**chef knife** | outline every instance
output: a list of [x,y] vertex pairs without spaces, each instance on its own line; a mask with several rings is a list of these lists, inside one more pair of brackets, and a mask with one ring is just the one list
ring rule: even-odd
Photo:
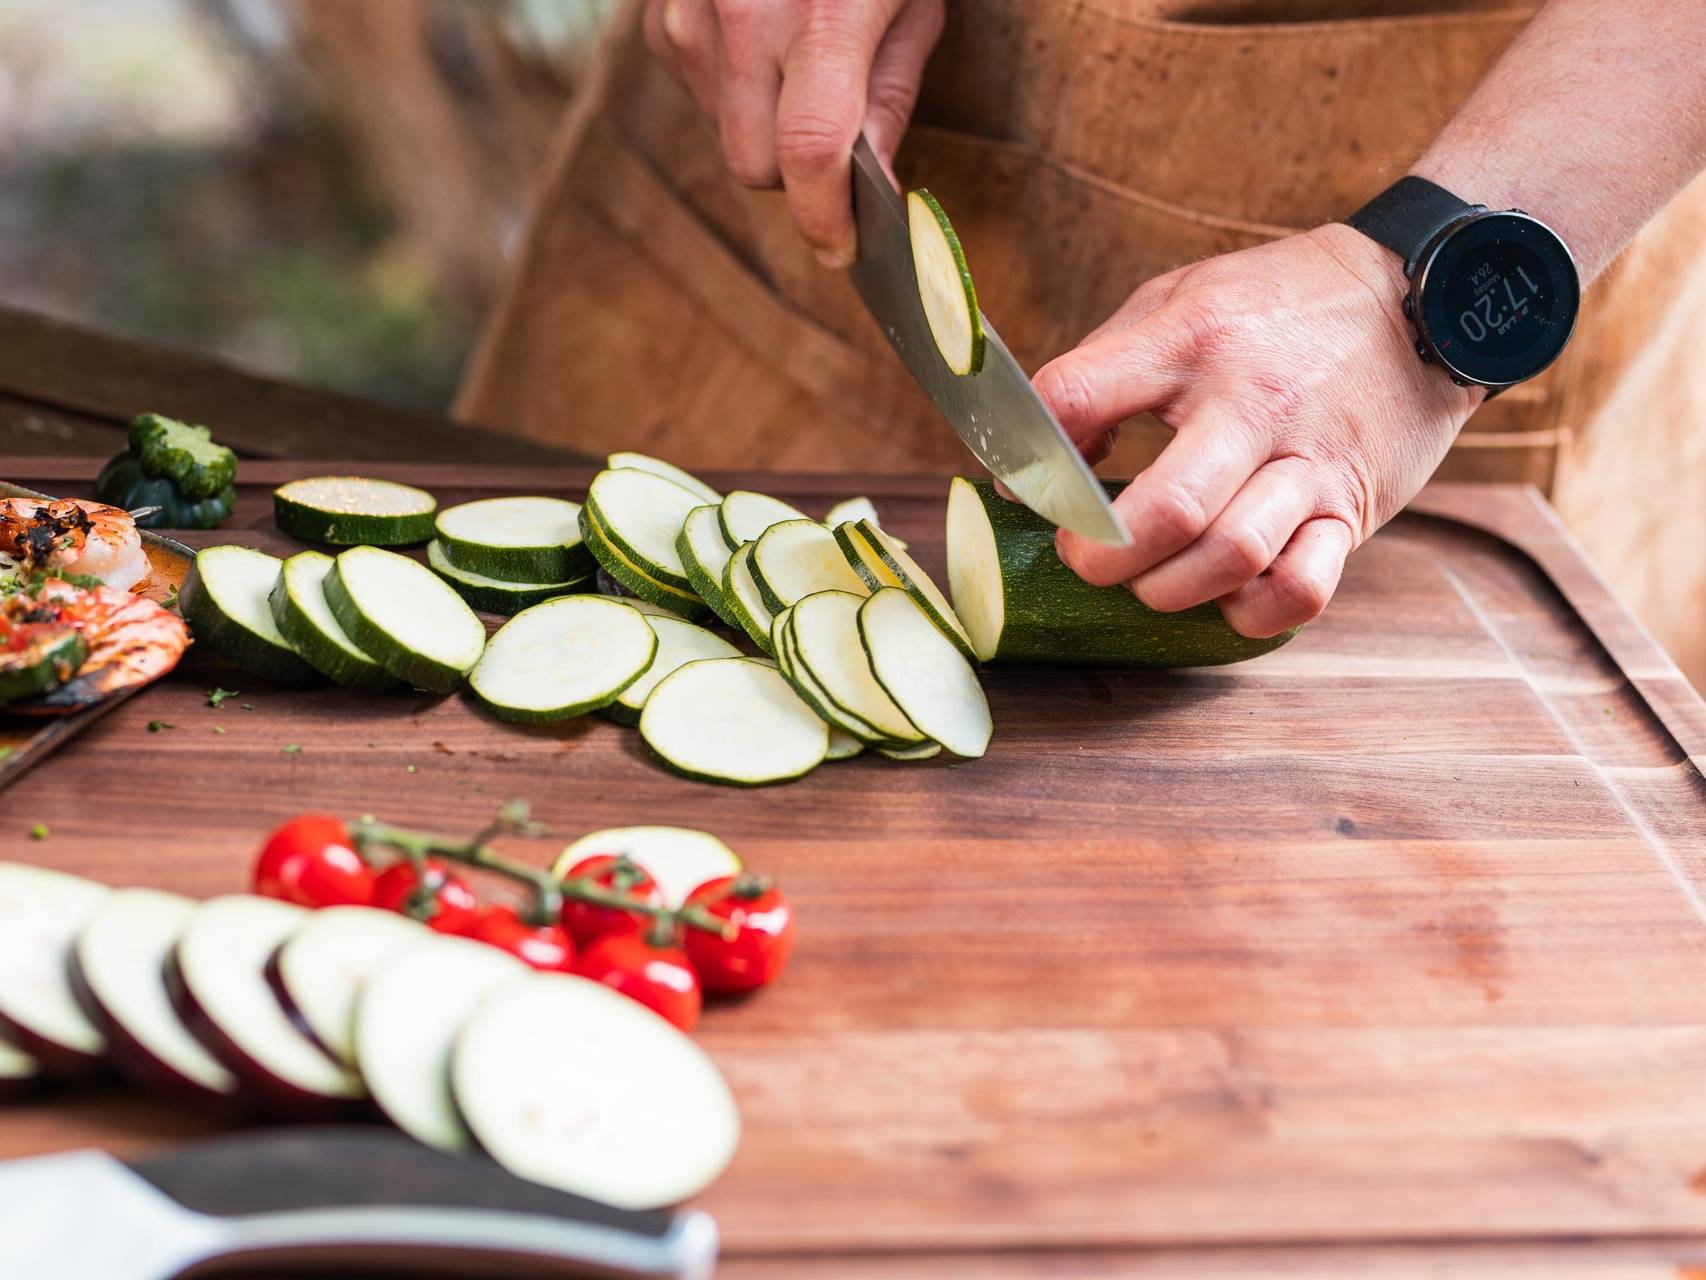
[[529,1278],[604,1276],[708,1280],[716,1263],[717,1229],[704,1212],[636,1212],[615,1208],[516,1178],[483,1159],[439,1153],[385,1129],[340,1126],[250,1132],[199,1142],[128,1164],[93,1149],[0,1163],[0,1276],[85,1280],[168,1280],[194,1268],[195,1274],[261,1264],[404,1268],[410,1273]]
[[853,149],[853,189],[859,256],[849,273],[854,286],[901,359],[980,462],[1030,508],[1056,524],[1104,543],[1129,546],[1134,540],[1114,516],[1105,491],[987,319],[982,320],[985,344],[982,368],[972,375],[956,376],[940,356],[920,301],[904,201],[890,182],[863,135]]

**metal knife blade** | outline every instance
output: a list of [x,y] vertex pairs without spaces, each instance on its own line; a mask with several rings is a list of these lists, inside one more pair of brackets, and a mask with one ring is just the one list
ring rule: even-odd
[[891,183],[863,135],[853,149],[853,189],[859,256],[849,273],[856,289],[901,359],[977,458],[1033,511],[1072,531],[1111,545],[1131,545],[1133,538],[1116,519],[1104,490],[985,316],[985,353],[981,371],[967,376],[954,375],[940,356],[920,302],[904,202]]
[[585,1275],[710,1280],[717,1253],[716,1225],[705,1213],[633,1213],[526,1182],[481,1159],[435,1152],[385,1130],[348,1126],[244,1133],[197,1143],[128,1166],[100,1151],[84,1150],[0,1163],[0,1276],[52,1276],[56,1280],[166,1280],[209,1262],[302,1263],[406,1265],[412,1272],[549,1278]]

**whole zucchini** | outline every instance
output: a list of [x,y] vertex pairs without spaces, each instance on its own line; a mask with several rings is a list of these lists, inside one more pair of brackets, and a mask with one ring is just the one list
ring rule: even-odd
[[1150,610],[1125,586],[1095,587],[1083,581],[1058,559],[1054,526],[1022,505],[1002,499],[989,481],[957,478],[952,481],[946,517],[948,577],[953,604],[981,660],[1026,663],[1176,667],[1220,665],[1246,660],[1277,648],[1295,635],[1295,630],[1268,639],[1251,639],[1234,631],[1213,602],[1171,614]]

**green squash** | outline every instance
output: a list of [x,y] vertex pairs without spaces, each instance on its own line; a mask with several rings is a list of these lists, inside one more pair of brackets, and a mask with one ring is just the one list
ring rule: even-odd
[[155,529],[213,529],[232,514],[236,498],[235,488],[229,485],[212,497],[194,498],[185,496],[171,479],[147,475],[140,459],[128,451],[114,456],[101,470],[96,483],[96,496],[99,501],[129,510],[157,505],[160,511],[136,521],[140,527]]

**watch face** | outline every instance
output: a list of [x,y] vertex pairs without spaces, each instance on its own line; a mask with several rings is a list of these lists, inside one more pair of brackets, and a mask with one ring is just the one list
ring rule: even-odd
[[1435,356],[1453,372],[1470,381],[1497,386],[1521,381],[1541,371],[1559,355],[1570,337],[1579,307],[1579,276],[1563,241],[1541,222],[1519,213],[1490,213],[1476,217],[1447,232],[1426,256],[1416,275],[1417,312],[1423,337]]

